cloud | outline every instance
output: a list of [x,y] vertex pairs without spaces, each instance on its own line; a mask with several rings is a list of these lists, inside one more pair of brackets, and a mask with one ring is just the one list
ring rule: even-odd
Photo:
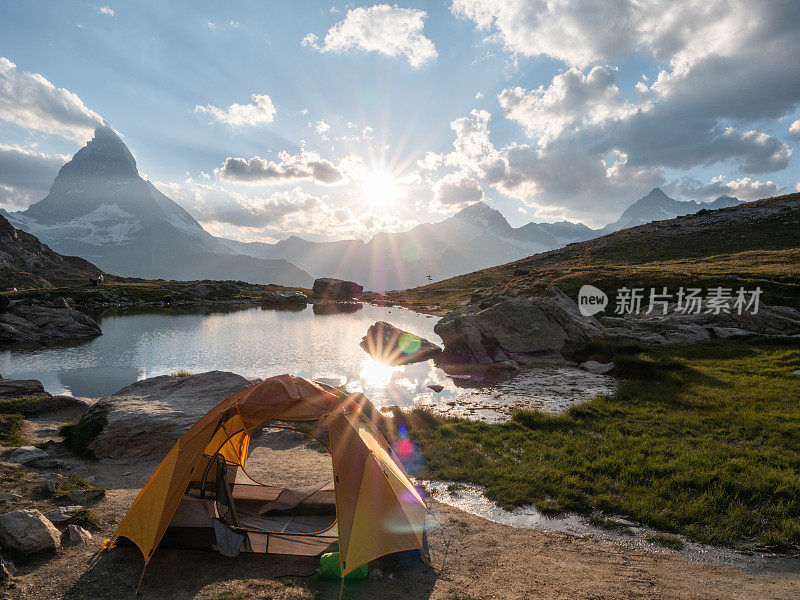
[[789,137],[796,141],[800,141],[800,118],[791,124],[789,128]]
[[250,95],[253,102],[249,104],[241,104],[235,103],[226,108],[222,108],[211,105],[202,106],[196,105],[194,111],[198,113],[210,114],[214,120],[231,127],[254,127],[273,122],[276,114],[276,110],[269,96],[265,94],[254,94]]
[[424,63],[437,57],[437,51],[432,41],[421,33],[427,16],[425,11],[380,4],[366,8],[360,7],[348,10],[343,20],[331,27],[320,44],[317,36],[311,32],[302,39],[302,45],[312,47],[321,52],[343,53],[353,49],[359,49],[370,52],[377,52],[390,56],[404,56],[412,67],[418,68]]
[[109,16],[113,16],[116,14],[115,13],[114,9],[113,9],[108,6],[103,6],[99,8],[98,9],[98,10],[101,14]]
[[343,237],[360,238],[370,237],[379,231],[406,231],[418,223],[412,220],[404,220],[390,214],[378,214],[367,211],[354,212],[349,206],[337,205],[329,199],[309,194],[299,187],[274,193],[264,197],[229,190],[217,183],[195,183],[190,181],[182,183],[155,182],[157,187],[185,207],[211,234],[226,236],[247,241],[277,240],[293,233],[329,238],[333,232]]
[[506,117],[523,125],[529,135],[546,139],[555,138],[566,129],[588,124],[595,124],[624,117],[635,111],[635,107],[623,98],[616,84],[616,68],[596,66],[587,75],[575,68],[555,76],[548,87],[541,86],[536,90],[528,91],[520,87],[506,89],[501,92],[498,99]]
[[314,128],[318,134],[322,135],[329,131],[331,127],[327,122],[321,120],[315,123]]
[[91,139],[95,127],[103,123],[103,119],[95,112],[87,108],[81,99],[75,94],[63,88],[58,88],[41,75],[19,70],[14,63],[6,58],[0,57],[0,119],[13,123],[24,128],[59,136],[82,143]]
[[701,201],[711,201],[722,195],[730,195],[744,201],[749,201],[774,196],[783,191],[777,184],[770,180],[766,181],[754,180],[749,177],[729,180],[720,175],[705,183],[694,177],[685,177],[666,186],[669,193],[674,193],[690,199]]
[[527,56],[545,55],[580,68],[596,63],[621,60],[633,55],[665,61],[687,64],[704,56],[725,54],[733,48],[742,34],[749,33],[749,25],[758,18],[768,2],[733,2],[729,0],[687,0],[628,2],[613,0],[588,0],[580,3],[555,0],[454,0],[451,7],[453,14],[473,21],[479,30],[489,33],[488,40],[502,43],[508,51]]
[[46,154],[33,149],[14,145],[0,144],[0,186],[2,190],[0,194],[0,203],[17,208],[24,208],[33,202],[38,201],[46,195],[61,166],[71,158],[67,155],[59,154]]
[[249,159],[228,157],[223,165],[215,170],[215,174],[222,180],[233,182],[255,184],[285,183],[306,180],[325,185],[332,185],[340,183],[344,180],[343,172],[332,163],[316,153],[301,149],[298,154],[292,155],[284,151],[278,154],[278,161],[269,161],[256,155]]
[[433,211],[447,213],[484,199],[484,191],[477,179],[456,173],[446,175],[432,186],[433,200],[430,206]]

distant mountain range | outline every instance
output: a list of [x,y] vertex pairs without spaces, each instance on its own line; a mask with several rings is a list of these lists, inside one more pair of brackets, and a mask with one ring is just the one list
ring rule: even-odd
[[190,214],[139,175],[134,157],[111,127],[98,127],[92,140],[61,168],[46,197],[22,212],[4,213],[14,227],[32,233],[58,253],[83,257],[107,272],[125,276],[189,280],[198,279],[233,279],[259,283],[271,283],[310,286],[314,280],[309,274],[284,260],[272,260],[240,255],[228,249],[225,243],[207,232]]
[[444,221],[419,225],[404,233],[379,233],[368,241],[356,240],[313,242],[294,236],[273,244],[258,242],[247,243],[211,236],[190,214],[139,175],[134,157],[116,133],[108,125],[96,129],[94,138],[62,167],[47,196],[23,212],[3,213],[14,227],[34,234],[59,253],[81,256],[108,272],[125,276],[187,280],[194,279],[235,279],[256,283],[273,283],[309,287],[314,277],[330,276],[353,280],[372,290],[402,289],[468,272],[500,264],[651,221],[739,204],[738,200],[725,195],[708,204],[673,200],[656,188],[628,208],[617,221],[601,229],[592,229],[579,222],[532,223],[514,229],[500,212],[481,202],[470,205]]

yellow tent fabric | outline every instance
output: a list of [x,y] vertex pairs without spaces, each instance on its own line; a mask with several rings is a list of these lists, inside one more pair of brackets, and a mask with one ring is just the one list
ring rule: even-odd
[[376,411],[364,395],[356,394],[345,397],[336,389],[321,383],[282,374],[252,386],[226,399],[204,416],[180,438],[148,480],[114,534],[127,538],[139,547],[147,564],[152,557],[190,484],[201,481],[208,466],[215,456],[221,456],[230,463],[245,466],[251,432],[275,421],[318,421],[329,430],[341,561],[343,575],[378,557],[398,551],[423,548],[423,534],[427,507],[412,483],[399,460],[370,417]]

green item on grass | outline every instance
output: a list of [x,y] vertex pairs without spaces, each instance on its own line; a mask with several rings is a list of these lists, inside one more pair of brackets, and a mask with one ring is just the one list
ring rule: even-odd
[[[332,579],[341,579],[340,558],[339,552],[329,552],[321,555],[320,560],[320,566],[317,570],[317,573],[320,577]],[[344,579],[347,581],[354,580],[367,579],[369,572],[369,564],[367,563],[357,568],[353,571],[347,574]]]

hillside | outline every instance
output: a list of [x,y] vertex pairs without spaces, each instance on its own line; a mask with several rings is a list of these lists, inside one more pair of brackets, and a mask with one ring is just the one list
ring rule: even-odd
[[640,287],[667,286],[674,290],[681,286],[706,288],[719,285],[752,288],[761,286],[765,303],[800,307],[800,192],[714,210],[702,210],[693,214],[630,228],[502,265],[455,277],[429,285],[385,295],[388,300],[415,307],[436,306],[440,309],[453,308],[466,301],[476,292],[486,295],[508,293],[534,294],[549,285],[556,285],[575,298],[582,284],[593,284],[613,297],[615,290],[623,286]]
[[55,252],[32,235],[16,229],[0,214],[0,291],[29,287],[49,288],[87,282],[89,277],[98,275],[103,272],[89,261],[73,256],[64,256]]

